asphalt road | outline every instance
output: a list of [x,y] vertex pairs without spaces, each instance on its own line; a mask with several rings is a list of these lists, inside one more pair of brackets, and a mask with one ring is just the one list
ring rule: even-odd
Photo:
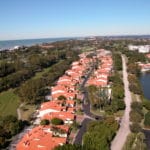
[[75,139],[74,144],[82,144],[82,140],[83,136],[86,131],[87,127],[87,124],[91,121],[93,121],[91,119],[87,118],[85,118],[82,123],[81,127]]
[[82,106],[84,113],[86,117],[85,118],[82,122],[81,125],[81,129],[80,127],[79,131],[76,136],[74,142],[74,144],[82,144],[82,138],[85,132],[86,132],[86,128],[88,123],[93,120],[101,120],[102,118],[101,116],[97,116],[97,115],[91,113],[90,110],[90,102],[88,98],[88,93],[86,88],[85,85],[90,76],[94,69],[94,67],[92,67],[89,72],[87,76],[81,85],[81,90],[82,90],[84,95],[83,97],[83,101]]

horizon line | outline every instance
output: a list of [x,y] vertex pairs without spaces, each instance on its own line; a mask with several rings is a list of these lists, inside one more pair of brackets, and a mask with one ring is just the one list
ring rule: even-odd
[[117,35],[113,34],[112,35],[110,34],[111,35],[108,34],[106,35],[93,35],[79,36],[66,36],[62,37],[64,36],[60,37],[62,36],[58,37],[43,37],[39,38],[41,37],[37,38],[27,38],[13,39],[0,40],[0,42],[7,41],[12,41],[27,40],[31,40],[46,39],[51,39],[66,38],[79,38],[94,37],[120,37],[123,36],[124,37],[131,36],[129,37],[134,36],[150,36],[150,34],[115,34]]

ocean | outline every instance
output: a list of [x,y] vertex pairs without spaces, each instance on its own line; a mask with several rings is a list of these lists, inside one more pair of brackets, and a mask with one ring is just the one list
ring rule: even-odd
[[53,42],[66,40],[73,39],[78,39],[76,38],[45,38],[41,39],[32,39],[18,40],[14,40],[0,41],[0,50],[9,49],[14,48],[16,46],[30,46],[38,44],[46,43],[50,43]]

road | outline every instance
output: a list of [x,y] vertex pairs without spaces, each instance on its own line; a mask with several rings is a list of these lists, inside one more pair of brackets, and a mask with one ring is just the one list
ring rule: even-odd
[[74,143],[75,144],[82,144],[82,138],[84,134],[86,131],[87,124],[91,121],[97,119],[97,120],[101,120],[102,118],[101,116],[97,116],[97,115],[91,113],[90,110],[90,102],[88,98],[88,93],[86,88],[85,85],[87,81],[94,69],[94,66],[92,66],[86,77],[82,83],[81,86],[81,92],[82,90],[84,95],[83,97],[83,101],[82,106],[84,113],[84,117],[85,117],[81,124],[81,127],[78,132],[75,138]]
[[81,129],[80,127],[80,129],[76,136],[75,141],[74,139],[74,144],[82,144],[82,140],[83,136],[86,131],[87,125],[91,120],[92,119],[86,118],[82,121]]
[[88,97],[88,92],[86,87],[85,86],[85,85],[87,81],[91,75],[94,69],[94,65],[95,66],[94,64],[92,67],[91,65],[91,68],[86,77],[84,81],[82,82],[81,87],[81,91],[83,91],[84,97],[83,95],[83,100],[82,107],[85,115],[90,117],[91,118],[96,119],[94,118],[101,119],[103,118],[100,116],[94,115],[96,114],[91,113],[90,109],[91,110],[90,106],[91,107],[89,98]]
[[117,134],[111,144],[111,150],[121,150],[126,141],[126,139],[129,133],[130,133],[130,129],[129,127],[130,123],[129,118],[129,114],[131,109],[130,106],[132,101],[131,98],[131,94],[129,89],[129,85],[128,78],[127,69],[125,57],[126,56],[122,55],[123,69],[123,80],[124,84],[125,96],[124,100],[126,105],[126,108],[121,122],[120,127],[117,133]]

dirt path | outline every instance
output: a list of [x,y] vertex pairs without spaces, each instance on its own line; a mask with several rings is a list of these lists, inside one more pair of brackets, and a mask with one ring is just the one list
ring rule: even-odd
[[20,105],[17,109],[18,120],[19,120],[23,119],[21,117],[21,113],[20,109],[24,104],[23,103],[21,104]]
[[114,139],[111,144],[111,150],[120,150],[124,147],[123,146],[125,143],[127,137],[130,132],[129,126],[130,122],[129,120],[130,106],[132,100],[131,99],[131,94],[129,90],[129,84],[127,76],[128,76],[127,72],[127,68],[126,63],[125,56],[122,55],[123,69],[123,80],[124,84],[125,96],[124,100],[126,105],[126,108],[121,122],[120,127],[115,138]]

